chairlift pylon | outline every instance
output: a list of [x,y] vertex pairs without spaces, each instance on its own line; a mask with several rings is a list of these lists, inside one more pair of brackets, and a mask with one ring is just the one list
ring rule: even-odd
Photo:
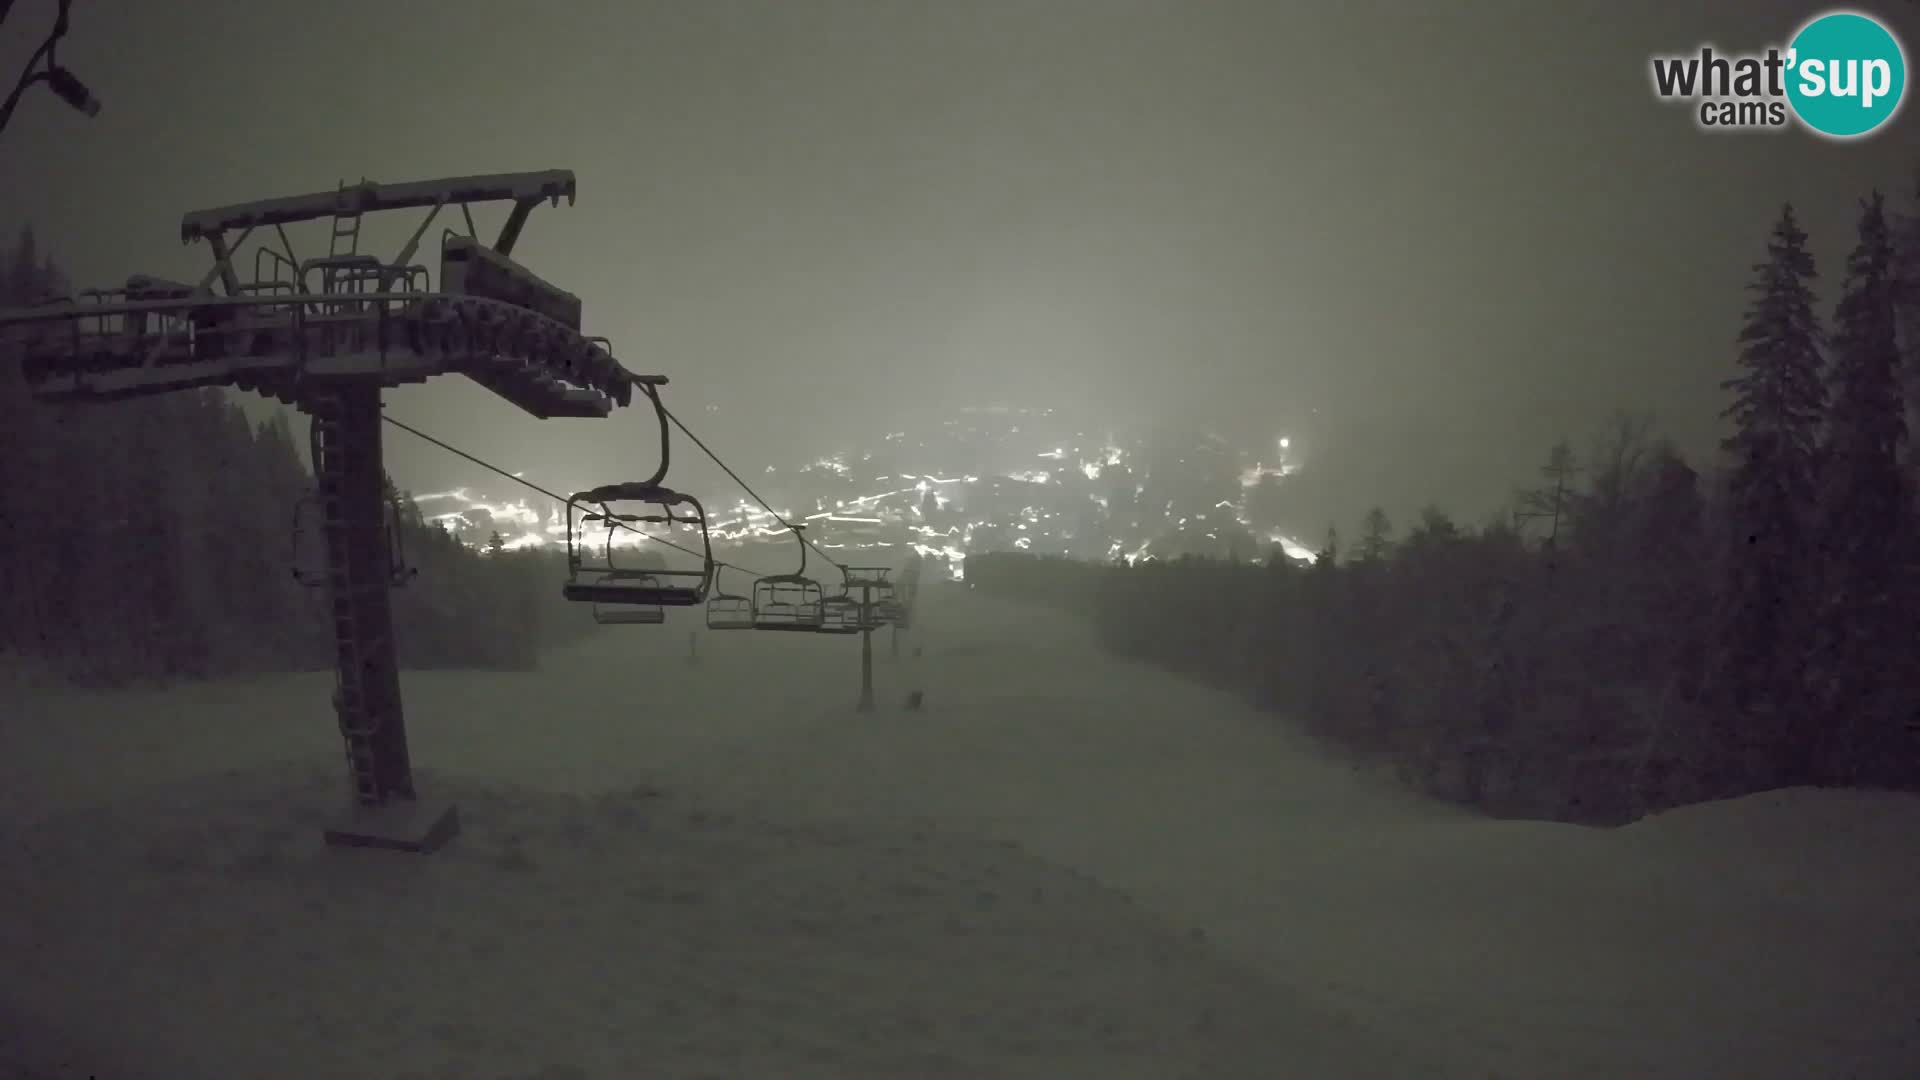
[[[318,493],[308,492],[296,503],[291,530],[289,563],[292,576],[297,583],[310,588],[325,588],[331,581],[325,531],[328,525],[325,502]],[[389,556],[388,583],[395,587],[404,586],[417,575],[417,568],[407,563],[404,541],[404,530],[398,496],[388,498],[384,508],[382,526]]]
[[840,567],[843,577],[842,593],[861,604],[861,629],[878,629],[889,624],[904,626],[908,618],[907,608],[900,598],[902,588],[911,587],[907,580],[897,583],[890,579],[893,567],[849,566]]

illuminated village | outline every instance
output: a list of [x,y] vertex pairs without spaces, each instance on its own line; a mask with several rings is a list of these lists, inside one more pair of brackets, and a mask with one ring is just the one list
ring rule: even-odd
[[[1298,467],[1288,439],[1278,436],[1261,455],[1239,450],[1218,437],[1197,433],[1126,434],[1077,428],[1052,409],[966,408],[914,431],[889,431],[865,446],[843,447],[797,468],[769,467],[752,481],[782,511],[804,524],[820,547],[855,562],[910,545],[947,577],[962,579],[967,555],[996,550],[1020,550],[1092,560],[1168,559],[1190,554],[1243,559],[1265,558],[1276,549],[1295,559],[1311,559],[1311,548],[1289,530],[1281,491]],[[557,544],[565,533],[562,509],[535,501],[491,502],[476,488],[415,495],[424,515],[473,546],[485,547],[496,532],[509,549]],[[729,505],[708,506],[717,557],[776,567],[791,550],[791,537],[767,511],[741,497]]]

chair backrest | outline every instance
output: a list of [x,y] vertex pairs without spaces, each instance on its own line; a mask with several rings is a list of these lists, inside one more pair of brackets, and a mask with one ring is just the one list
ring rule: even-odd
[[724,594],[710,596],[707,605],[707,621],[709,629],[750,629],[754,623],[752,605],[750,598]]

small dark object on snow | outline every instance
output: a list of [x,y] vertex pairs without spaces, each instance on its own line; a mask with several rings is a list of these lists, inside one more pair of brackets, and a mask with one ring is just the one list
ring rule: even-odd
[[908,694],[905,704],[906,709],[913,711],[917,711],[921,709],[923,701],[923,691],[919,690],[914,690]]

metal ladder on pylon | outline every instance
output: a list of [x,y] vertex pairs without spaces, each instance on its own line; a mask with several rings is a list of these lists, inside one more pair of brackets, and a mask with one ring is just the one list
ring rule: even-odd
[[[338,657],[334,703],[358,800],[365,805],[378,802],[381,794],[370,740],[379,727],[379,717],[370,712],[364,683],[364,650],[381,643],[364,641],[355,616],[356,596],[347,565],[347,544],[331,542],[348,524],[341,500],[342,457],[351,450],[337,434],[337,421],[323,408],[314,413],[316,460],[314,464],[323,528],[327,537],[327,583]],[[376,586],[362,586],[386,588],[383,580]]]
[[358,240],[363,213],[356,201],[349,209],[346,199],[347,186],[341,180],[337,190],[337,200],[329,246],[329,257],[358,254]]
[[[318,291],[327,298],[317,305],[317,315],[347,319],[348,325],[327,325],[319,331],[311,346],[323,355],[333,355],[337,350],[354,347],[357,330],[351,318],[359,313],[359,303],[352,294],[362,291],[366,271],[358,247],[363,216],[357,185],[351,187],[342,180],[337,187],[334,214],[331,220],[328,253],[325,258],[310,261],[319,265]],[[329,317],[323,322],[334,323]]]

